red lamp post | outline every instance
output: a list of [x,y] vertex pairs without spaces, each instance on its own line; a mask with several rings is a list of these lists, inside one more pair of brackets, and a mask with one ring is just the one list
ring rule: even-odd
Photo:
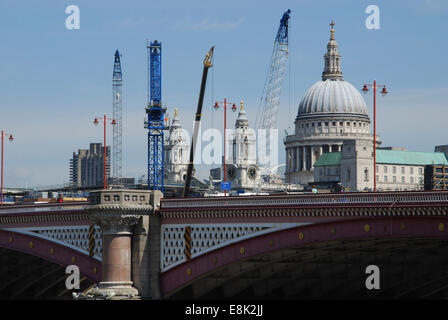
[[[115,120],[116,119],[107,118],[105,113],[103,117],[104,131],[104,148],[103,146],[104,154],[103,156],[104,160],[104,189],[107,189],[108,187],[107,183],[106,166],[107,153],[106,150],[106,124],[107,120],[110,120],[112,125],[116,125],[117,124]],[[96,125],[100,124],[99,123],[98,118],[95,118],[93,122]]]
[[382,89],[381,93],[384,97],[388,92],[385,85],[377,85],[376,81],[375,79],[373,85],[371,84],[364,84],[364,86],[362,90],[366,95],[369,91],[368,87],[373,87],[374,92],[373,96],[374,100],[374,143],[373,147],[374,157],[374,173],[373,177],[374,185],[374,192],[376,192],[376,94],[377,88],[382,88]]
[[[225,97],[223,102],[215,102],[214,107],[215,111],[219,109],[219,104],[222,103],[224,104],[224,179],[225,183],[227,181],[226,158],[226,138],[227,118],[227,101],[226,97]],[[232,110],[234,113],[237,109],[236,104],[234,103],[232,103]],[[226,195],[226,190],[224,190],[224,194]]]
[[9,135],[9,137],[8,139],[11,143],[14,139],[12,135],[13,134],[5,133],[4,130],[1,130],[1,184],[0,191],[1,195],[0,206],[3,206],[3,181],[4,163],[4,137],[5,135]]

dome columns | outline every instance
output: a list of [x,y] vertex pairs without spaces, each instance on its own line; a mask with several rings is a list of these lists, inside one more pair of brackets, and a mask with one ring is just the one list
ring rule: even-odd
[[340,152],[342,148],[342,144],[315,144],[311,145],[292,146],[286,149],[287,167],[287,172],[295,172],[308,171],[313,168],[314,164],[323,153],[332,152]]

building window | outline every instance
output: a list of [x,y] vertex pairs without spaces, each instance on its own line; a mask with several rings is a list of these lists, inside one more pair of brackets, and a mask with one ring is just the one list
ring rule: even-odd
[[401,178],[401,182],[404,183],[405,183],[405,178],[403,175]]
[[405,172],[405,167],[401,167],[401,174],[404,174]]
[[313,123],[311,123],[311,126],[314,127],[316,125]]
[[379,182],[379,175],[376,175],[376,181]]
[[321,127],[322,123],[320,122],[318,122],[318,127]]
[[353,126],[356,127],[356,123],[354,123]]
[[343,126],[343,122],[340,122],[339,125],[342,126]]
[[393,183],[396,183],[396,179],[397,180],[395,175],[394,177],[393,175]]
[[420,166],[419,170],[419,174],[423,174],[422,168]]
[[387,173],[387,166],[384,166],[384,173]]
[[336,122],[332,122],[332,126],[336,126]]
[[410,167],[410,174],[414,174],[414,168],[412,167]]
[[329,122],[325,122],[325,126],[328,126],[329,124]]
[[379,172],[379,166],[376,166],[376,172]]
[[385,174],[384,178],[384,182],[387,182],[388,181],[387,177],[388,178]]
[[393,170],[393,174],[397,173],[396,172],[396,167],[394,165]]
[[413,184],[414,182],[414,177],[410,177],[410,183]]
[[350,126],[350,122],[347,122],[347,126]]
[[307,122],[306,125],[307,129],[309,126],[309,124]]
[[369,181],[369,172],[367,168],[365,168],[364,173],[364,181]]

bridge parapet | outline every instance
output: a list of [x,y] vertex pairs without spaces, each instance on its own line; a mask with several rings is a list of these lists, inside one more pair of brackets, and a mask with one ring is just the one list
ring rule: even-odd
[[407,203],[448,203],[448,191],[436,191],[434,192],[420,191],[414,192],[395,192],[357,193],[343,193],[290,195],[250,196],[222,197],[199,198],[177,199],[163,199],[161,202],[161,211],[189,209],[195,208],[199,209],[204,208],[214,208],[219,207],[223,208],[240,207],[266,207],[289,206],[343,206],[365,204],[377,205]]

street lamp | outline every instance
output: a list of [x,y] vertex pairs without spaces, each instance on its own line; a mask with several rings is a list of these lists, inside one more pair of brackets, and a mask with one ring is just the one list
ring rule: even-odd
[[4,163],[4,137],[5,135],[9,135],[8,139],[11,143],[14,139],[12,135],[13,134],[10,134],[3,131],[5,130],[1,130],[1,184],[0,191],[1,195],[0,206],[3,206],[3,181]]
[[[115,119],[107,118],[105,113],[103,117],[104,131],[104,146],[103,151],[104,149],[104,156],[103,154],[104,160],[104,189],[107,189],[108,187],[107,183],[106,166],[106,160],[107,156],[106,149],[106,124],[107,120],[111,121],[112,126],[113,125],[116,125],[117,123]],[[96,126],[99,124],[98,118],[95,118],[93,122]]]
[[369,90],[368,87],[373,87],[374,92],[373,96],[374,100],[374,143],[373,147],[374,155],[374,173],[373,177],[374,185],[374,192],[376,192],[376,94],[377,88],[382,88],[381,92],[382,96],[385,96],[388,92],[385,85],[377,85],[376,81],[375,79],[373,85],[371,84],[364,84],[364,85],[362,90],[364,94],[367,94]]
[[[225,105],[224,106],[224,182],[228,181],[227,180],[226,156],[226,142],[227,117],[227,103],[231,103],[232,105],[232,111],[234,112],[237,110],[236,103],[228,102],[226,98],[227,97],[225,97],[223,102],[215,102],[214,107],[215,110],[218,110],[220,106],[220,103]],[[224,195],[226,195],[226,190],[224,190]]]

